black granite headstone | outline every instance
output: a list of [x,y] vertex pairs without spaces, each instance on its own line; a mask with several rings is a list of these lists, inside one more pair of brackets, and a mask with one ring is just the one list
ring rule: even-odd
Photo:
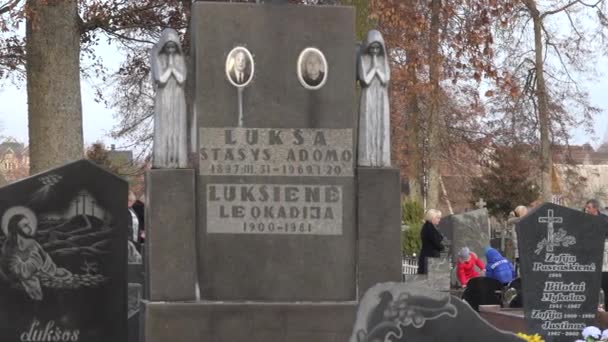
[[[198,274],[201,298],[209,300],[304,301],[356,301],[356,275],[357,223],[355,174],[356,102],[354,12],[352,8],[337,6],[262,6],[254,4],[229,4],[198,1],[192,6],[193,58],[196,68],[192,76],[196,87],[195,103],[198,126],[197,204]],[[299,78],[307,51],[315,51],[322,61],[325,80],[315,88],[304,86]],[[241,51],[247,56],[245,63],[251,70],[251,79],[244,85],[235,84],[230,77],[235,61],[233,51]]]
[[546,203],[532,211],[517,224],[518,246],[519,244],[525,318],[529,332],[538,333],[547,341],[573,341],[587,325],[593,325],[596,316],[601,278],[602,255],[604,246],[605,224],[600,218],[585,214],[580,211],[552,204]]
[[606,295],[608,292],[608,272],[602,272],[601,283],[601,287],[604,292],[604,308],[608,308],[608,295]]
[[468,280],[466,289],[463,294],[462,299],[469,303],[474,310],[479,311],[479,305],[501,305],[501,300],[500,293],[503,287],[501,283],[495,279],[484,277],[478,277]]
[[435,291],[427,287],[412,284],[392,283],[381,283],[369,289],[359,304],[356,322],[349,342],[373,342],[377,341],[410,342],[470,341],[517,342],[522,341],[516,335],[498,330],[480,317],[468,304],[459,299],[444,292]]
[[144,285],[145,281],[144,266],[142,262],[129,262],[128,267],[127,279],[128,283],[128,341],[132,341],[135,342],[140,340],[140,316],[141,302],[144,297]]
[[126,294],[127,240],[127,182],[85,160],[72,163],[29,178],[0,189],[0,214],[1,220],[0,245],[2,249],[0,256],[0,340],[9,342],[26,341],[48,341],[127,342],[127,298]]
[[501,245],[502,239],[500,238],[492,238],[490,241],[490,247],[491,247],[497,250],[503,254],[503,252],[501,249]]

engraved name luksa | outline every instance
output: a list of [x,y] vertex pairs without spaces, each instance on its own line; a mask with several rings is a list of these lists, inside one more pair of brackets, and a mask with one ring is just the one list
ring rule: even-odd
[[296,129],[243,128],[200,128],[199,162],[201,175],[275,175],[298,176],[352,176],[354,160],[352,133],[352,129],[312,129],[308,128]]

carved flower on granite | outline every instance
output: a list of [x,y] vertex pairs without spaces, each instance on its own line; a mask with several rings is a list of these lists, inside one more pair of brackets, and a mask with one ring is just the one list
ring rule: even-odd
[[574,236],[568,235],[564,229],[560,228],[555,234],[552,241],[548,241],[546,237],[537,244],[537,248],[535,251],[536,254],[540,254],[543,248],[550,246],[555,247],[559,247],[560,245],[564,247],[568,247],[576,243],[576,239]]

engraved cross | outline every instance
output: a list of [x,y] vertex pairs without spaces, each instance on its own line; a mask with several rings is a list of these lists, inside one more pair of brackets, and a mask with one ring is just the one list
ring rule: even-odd
[[485,208],[485,207],[487,203],[483,200],[485,199],[481,198],[478,200],[479,201],[475,203],[478,208],[480,209]]
[[563,217],[554,217],[554,210],[549,208],[546,217],[539,217],[538,222],[541,223],[547,223],[547,252],[553,252],[554,242],[554,228],[553,223],[563,223]]

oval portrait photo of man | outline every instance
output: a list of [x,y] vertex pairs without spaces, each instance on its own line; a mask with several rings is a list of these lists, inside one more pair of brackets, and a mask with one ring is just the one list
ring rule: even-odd
[[226,75],[228,79],[234,86],[239,88],[247,86],[253,78],[254,72],[254,62],[253,57],[249,50],[241,46],[238,46],[231,50],[226,59]]
[[327,79],[328,69],[327,62],[322,52],[315,48],[306,48],[301,53],[298,59],[297,70],[299,80],[303,87],[312,90],[320,89],[325,83]]

